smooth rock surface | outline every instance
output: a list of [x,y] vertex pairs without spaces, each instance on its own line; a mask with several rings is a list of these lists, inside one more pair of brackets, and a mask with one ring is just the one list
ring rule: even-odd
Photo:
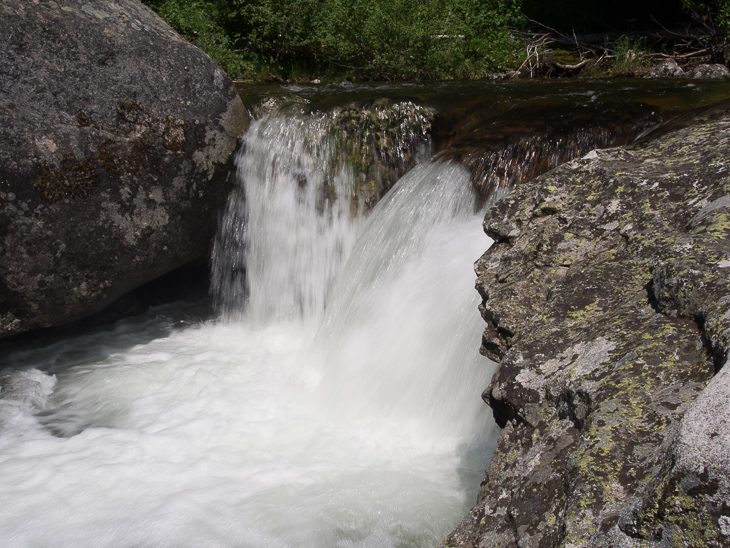
[[730,345],[730,115],[721,109],[650,143],[631,149],[596,150],[518,188],[490,209],[483,225],[495,243],[476,264],[477,286],[484,300],[479,310],[487,323],[481,351],[501,363],[484,395],[503,431],[474,508],[443,546],[717,547],[730,545],[730,487],[728,483],[729,432],[727,362]]
[[472,175],[472,184],[480,200],[486,201],[493,193],[520,184],[594,149],[625,145],[634,141],[644,130],[661,122],[663,118],[659,109],[640,103],[590,105],[586,104],[564,105],[549,107],[539,103],[539,95],[532,105],[496,104],[493,98],[472,100],[447,109],[436,121],[433,133],[440,159],[456,161],[467,167]]
[[39,2],[6,0],[0,8],[0,175],[0,338],[36,328],[66,323],[96,312],[130,290],[180,266],[206,256],[227,191],[228,161],[246,121],[245,111],[228,77],[202,52],[182,39],[150,10],[135,0]]

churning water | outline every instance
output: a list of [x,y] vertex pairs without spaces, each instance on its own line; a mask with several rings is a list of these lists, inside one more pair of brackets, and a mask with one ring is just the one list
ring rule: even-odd
[[161,307],[103,330],[8,354],[0,399],[0,544],[5,547],[418,547],[438,544],[470,508],[493,446],[496,428],[479,395],[492,374],[492,364],[478,355],[481,328],[472,263],[487,247],[465,169],[448,163],[424,163],[407,174],[365,220],[351,207],[352,169],[331,160],[332,142],[321,114],[267,115],[252,124],[237,163],[240,188],[231,196],[213,258],[214,296],[221,310],[218,320],[188,321],[184,304]]

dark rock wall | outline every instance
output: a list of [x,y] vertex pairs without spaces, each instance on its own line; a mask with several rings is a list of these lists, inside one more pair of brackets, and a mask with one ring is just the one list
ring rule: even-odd
[[659,109],[641,103],[553,105],[515,105],[510,101],[504,101],[509,107],[494,104],[492,97],[485,99],[473,100],[446,110],[436,121],[434,133],[439,159],[454,160],[470,169],[474,189],[481,202],[486,202],[494,192],[516,186],[594,149],[625,145],[631,143],[646,129],[661,122],[663,117]]
[[245,111],[229,79],[205,54],[183,40],[149,9],[134,0],[104,1],[69,0],[40,2],[5,0],[0,9],[0,205],[0,338],[39,327],[66,323],[97,311],[128,291],[175,268],[206,256],[214,232],[218,209],[225,201],[229,158],[245,123]]
[[484,299],[480,309],[486,324],[481,351],[501,363],[484,395],[503,430],[496,453],[484,479],[476,506],[443,545],[447,546],[730,546],[730,387],[727,363],[730,339],[730,115],[720,112],[635,149],[596,151],[525,184],[498,202],[488,213],[483,226],[495,243],[476,264],[478,290]]

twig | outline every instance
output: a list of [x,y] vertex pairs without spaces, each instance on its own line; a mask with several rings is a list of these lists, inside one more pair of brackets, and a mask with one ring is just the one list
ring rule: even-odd
[[558,62],[553,59],[549,62],[559,69],[568,71],[573,70],[577,70],[583,67],[588,64],[590,60],[586,59],[576,64],[570,65],[565,64]]
[[327,57],[325,57],[326,60],[331,63],[335,65],[340,66],[345,68],[349,68],[357,70],[365,70],[369,67],[359,67],[343,64],[335,61]]
[[572,40],[567,36],[561,33],[553,28],[532,19],[523,14],[521,15],[527,20],[539,26],[549,30],[557,35],[562,37],[569,41]]
[[709,49],[705,48],[700,50],[696,50],[685,54],[671,54],[659,53],[651,54],[651,57],[660,57],[670,59],[681,59],[688,58],[696,56],[702,56],[706,55],[710,53]]

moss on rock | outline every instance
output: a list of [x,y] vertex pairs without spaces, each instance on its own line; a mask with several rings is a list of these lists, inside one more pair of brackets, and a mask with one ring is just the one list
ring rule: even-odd
[[[729,546],[730,490],[723,456],[730,450],[730,430],[720,424],[701,438],[698,414],[718,412],[722,397],[706,398],[708,383],[723,393],[725,384],[714,383],[730,351],[730,203],[727,171],[730,166],[730,116],[721,112],[635,148],[595,151],[517,188],[489,210],[483,225],[495,243],[476,264],[477,286],[484,300],[479,308],[487,324],[481,352],[501,362],[484,396],[504,429],[474,510],[445,542],[454,546]],[[699,464],[699,455],[714,454],[710,461]]]

